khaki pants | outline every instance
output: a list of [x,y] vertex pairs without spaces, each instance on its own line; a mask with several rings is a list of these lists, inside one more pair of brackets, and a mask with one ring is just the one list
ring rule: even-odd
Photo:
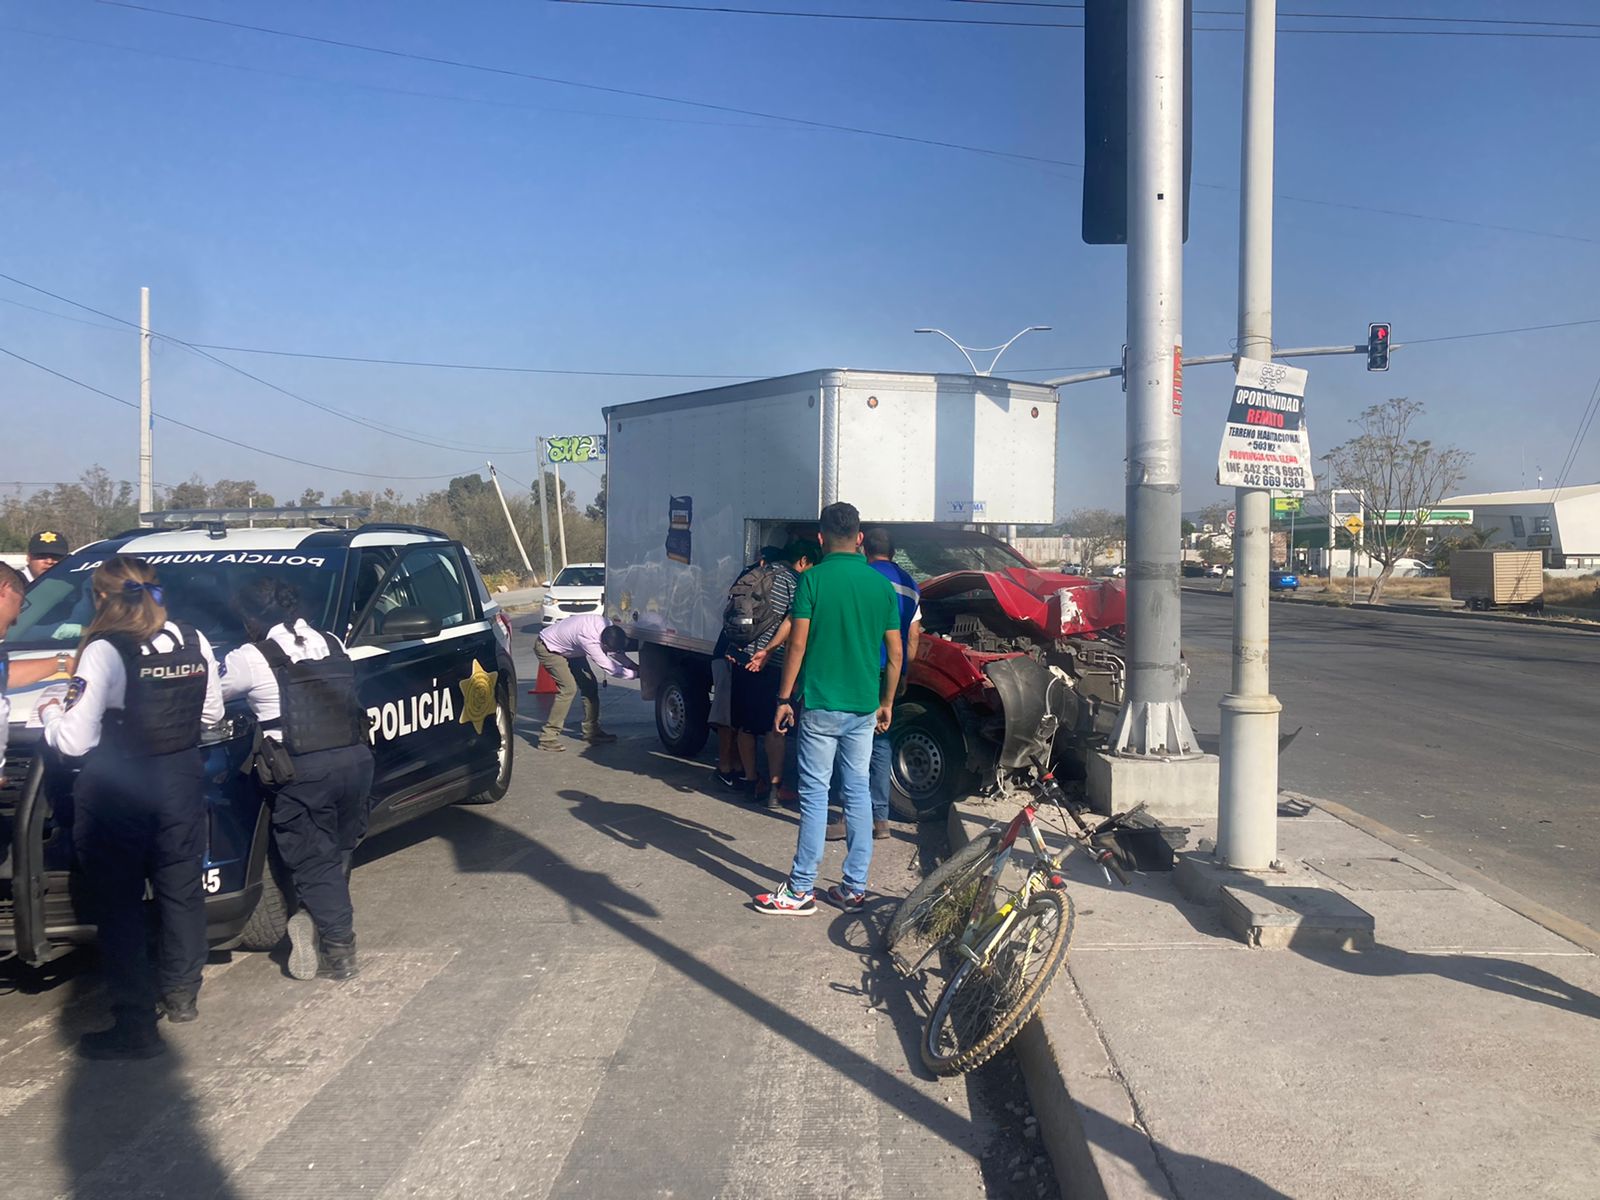
[[541,733],[540,744],[546,746],[556,744],[565,723],[575,695],[581,693],[584,704],[583,734],[585,738],[592,737],[599,729],[599,690],[597,682],[586,660],[565,658],[548,650],[542,640],[536,641],[536,655],[539,663],[556,681],[558,688],[550,713]]

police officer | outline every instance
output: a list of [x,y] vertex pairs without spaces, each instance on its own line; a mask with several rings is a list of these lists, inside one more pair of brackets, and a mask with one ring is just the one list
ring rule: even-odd
[[53,530],[42,530],[32,535],[27,550],[27,562],[21,572],[29,584],[35,581],[61,561],[70,552],[65,536]]
[[[193,1020],[207,948],[202,873],[207,837],[200,738],[203,726],[221,720],[224,708],[211,647],[203,635],[185,623],[169,621],[155,570],[136,557],[115,555],[98,568],[90,581],[96,612],[86,632],[66,704],[51,699],[39,707],[45,744],[64,755],[85,758],[75,785],[74,845],[94,911],[115,1024],[111,1029],[83,1036],[79,1051],[89,1058],[149,1058],[165,1050],[156,1025],[158,1009],[174,1022]],[[147,947],[144,890],[147,879],[152,886],[159,923],[158,962],[153,972]]]
[[351,856],[366,831],[374,764],[365,718],[357,700],[353,665],[338,637],[315,630],[299,615],[299,595],[286,583],[264,576],[243,588],[236,603],[251,642],[227,654],[222,670],[222,689],[226,700],[244,698],[259,721],[264,737],[278,742],[287,753],[291,777],[275,785],[271,813],[274,842],[293,879],[302,907],[289,918],[289,975],[303,981],[319,976],[345,981],[358,973],[348,875]]

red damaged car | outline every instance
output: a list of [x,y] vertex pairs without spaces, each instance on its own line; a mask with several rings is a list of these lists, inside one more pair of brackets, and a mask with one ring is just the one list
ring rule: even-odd
[[[957,527],[892,524],[897,561],[920,584],[923,635],[890,731],[893,783],[891,804],[903,819],[927,819],[941,814],[952,800],[990,782],[1006,739],[1005,716],[999,691],[983,668],[998,659],[1028,656],[1044,670],[1029,670],[1031,679],[1061,678],[1068,686],[1049,689],[1057,726],[1050,765],[1066,775],[1080,772],[1084,752],[1110,732],[1124,695],[1125,592],[1122,580],[1093,579],[1036,568],[1007,544],[989,535]],[[1044,685],[1011,700],[1044,711]]]

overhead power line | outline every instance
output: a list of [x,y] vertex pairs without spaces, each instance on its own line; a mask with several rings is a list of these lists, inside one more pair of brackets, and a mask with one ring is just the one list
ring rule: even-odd
[[1551,495],[1552,503],[1566,482],[1579,457],[1585,440],[1600,410],[1600,379],[1597,380],[1587,406],[1580,418],[1567,454],[1559,471]]
[[[1381,22],[1527,26],[1562,28],[1579,28],[1600,29],[1600,22],[1559,21],[1527,18],[1452,17],[1429,15],[1406,16],[1395,13],[1382,14],[1314,11],[1304,12],[1279,9],[1278,18]],[[946,0],[946,2],[983,7],[1037,9],[1065,11],[1082,11],[1086,5],[1055,0]],[[1196,9],[1194,15],[1244,17],[1243,11],[1232,9]]]
[[[754,8],[726,5],[667,3],[656,0],[549,0],[554,3],[578,7],[599,7],[687,13],[833,21],[1034,29],[1083,29],[1083,22],[1020,19],[1002,20],[996,19],[829,12],[811,10]],[[1514,38],[1562,40],[1600,40],[1600,34],[1589,34],[1493,29],[1398,29],[1390,27],[1346,28],[1310,28],[1290,26],[1278,28],[1279,34],[1304,35]],[[1240,34],[1242,26],[1194,26],[1194,32]],[[1242,19],[1243,11],[1195,9],[1195,14]],[[1316,13],[1278,15],[1317,19],[1340,19],[1341,14]],[[1029,5],[1025,7],[1068,11],[1081,9],[1083,5]],[[1368,17],[1369,21],[1386,21],[1394,18]],[[1507,20],[1506,25],[1532,24]]]
[[[471,453],[520,454],[533,453],[527,449],[507,449],[474,447],[440,439],[437,435],[430,435],[385,425],[306,397],[252,373],[176,336],[152,330],[150,335],[177,346],[269,389],[313,408],[377,432],[422,445]],[[136,331],[142,330],[138,324],[5,273],[0,272],[0,278],[50,298],[94,314]]]
[[[441,479],[476,473],[476,468],[432,475],[398,475],[391,472],[369,472],[317,463],[283,454],[225,436],[161,413],[155,413],[155,419],[242,449],[294,464],[345,475],[377,479],[415,481]],[[19,361],[51,376],[129,408],[138,410],[138,404],[47,366],[1,345],[0,353]]]
[[186,20],[360,52],[567,87],[784,122],[800,126],[854,134],[1054,166],[1083,167],[1078,163],[1064,162],[1044,156],[1031,155],[906,134],[766,112],[753,109],[569,79],[468,61],[415,53],[252,24],[134,4],[123,0],[94,0],[99,4],[138,12]]
[[[127,0],[93,0],[105,6],[359,52],[476,72],[763,119],[806,128],[958,151],[1029,164],[1046,169],[1065,168],[1082,171],[1083,163],[1051,157],[795,116],[665,94],[592,83],[469,61],[422,54],[132,3]],[[1277,200],[1509,233],[1593,244],[1600,239],[1531,228],[1277,193]],[[1195,183],[1197,187],[1236,193],[1237,185]]]

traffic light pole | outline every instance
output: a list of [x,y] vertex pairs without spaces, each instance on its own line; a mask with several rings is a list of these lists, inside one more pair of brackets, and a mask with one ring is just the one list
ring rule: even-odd
[[1183,706],[1179,573],[1181,509],[1180,391],[1183,208],[1184,4],[1179,0],[1133,0],[1128,9],[1127,464],[1126,468],[1128,676],[1126,698],[1108,746],[1112,758],[1155,760],[1199,759],[1200,752]]
[[[1265,871],[1276,858],[1278,767],[1277,738],[1282,705],[1270,691],[1269,570],[1271,566],[1270,491],[1257,488],[1237,488],[1235,503],[1232,671],[1230,692],[1221,700],[1221,754],[1216,855],[1226,867]],[[1238,354],[1259,360],[1272,358],[1272,261],[1276,0],[1246,0],[1243,102]]]

